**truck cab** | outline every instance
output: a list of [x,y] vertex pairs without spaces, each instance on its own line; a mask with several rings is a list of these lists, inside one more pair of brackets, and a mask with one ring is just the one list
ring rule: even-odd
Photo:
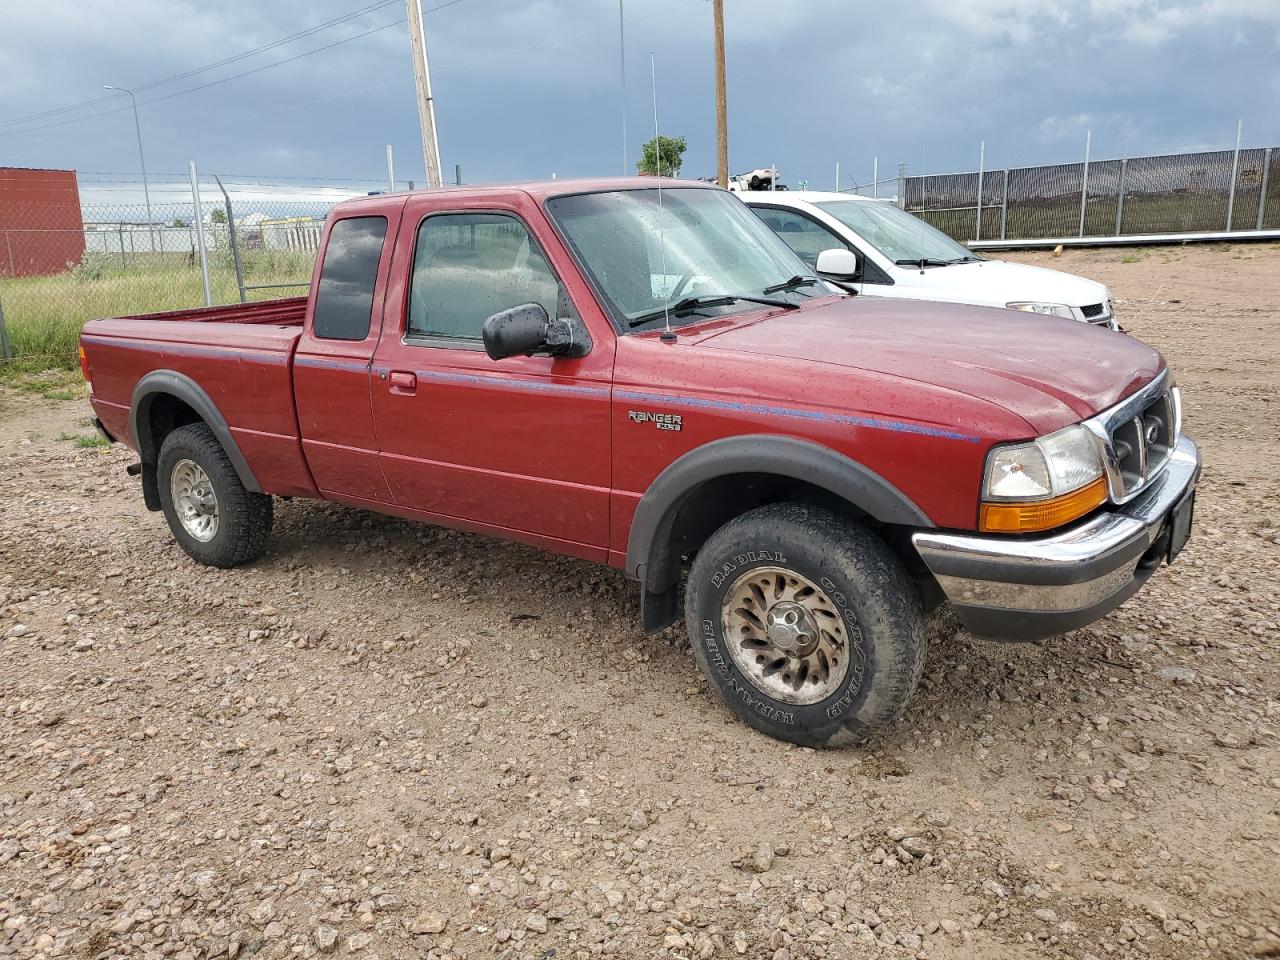
[[619,568],[639,583],[641,627],[656,632],[683,617],[698,664],[734,715],[772,736],[816,747],[860,740],[900,716],[920,676],[927,646],[925,612],[945,600],[974,633],[1006,639],[1039,639],[1104,617],[1179,553],[1189,535],[1200,457],[1181,429],[1181,395],[1159,353],[1138,341],[1060,318],[970,306],[859,296],[820,277],[730,193],[696,182],[631,178],[410,192],[351,200],[330,212],[307,298],[91,321],[81,335],[82,364],[102,433],[136,449],[144,502],[163,513],[176,542],[197,562],[228,568],[262,558],[279,498],[308,497],[526,543]]

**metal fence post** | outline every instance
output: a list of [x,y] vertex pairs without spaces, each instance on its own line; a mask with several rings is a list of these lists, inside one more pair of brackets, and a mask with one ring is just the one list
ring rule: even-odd
[[835,160],[835,170],[834,175],[835,179],[833,188],[835,192],[840,192],[840,164],[839,160]]
[[1261,183],[1256,222],[1256,230],[1262,230],[1264,226],[1264,215],[1267,198],[1270,162],[1272,149],[1269,145],[1264,151]]
[[208,268],[208,263],[203,226],[203,219],[199,193],[199,185],[196,165],[194,161],[189,161],[189,165],[195,222],[196,235],[199,252],[205,302],[205,306],[212,306],[212,299]]
[[1079,236],[1084,237],[1084,230],[1088,188],[1088,180],[1091,145],[1091,131],[1087,131],[1084,162],[1082,174],[1082,193],[1079,224]]
[[1009,170],[1007,167],[1004,171],[1001,209],[1000,232],[1000,240],[1006,239],[1006,233],[1008,198]]
[[878,157],[873,157],[873,199],[878,199],[878,185],[879,181],[878,176]]
[[119,247],[122,269],[127,268],[127,261],[124,246],[124,224],[122,222],[118,224],[118,235]]
[[983,185],[985,154],[985,140],[981,140],[978,171],[975,234],[974,238],[976,242],[981,240],[982,204]]
[[215,180],[223,194],[228,227],[228,237],[232,255],[239,293],[240,302],[245,303],[247,299],[242,266],[238,246],[238,240],[235,223],[233,209],[230,198],[219,176],[215,175]]
[[395,184],[393,157],[393,149],[391,144],[386,144],[386,157],[388,184],[388,191],[394,193],[396,189]]
[[1120,168],[1118,184],[1117,209],[1115,223],[1115,236],[1121,236],[1126,181],[1127,165],[1127,158],[1122,158],[1120,164]]
[[1242,120],[1238,120],[1237,133],[1231,171],[1231,180],[1229,189],[1227,214],[1225,230],[1230,231],[1232,227],[1234,205],[1242,132]]
[[14,348],[7,331],[4,314],[2,300],[0,300],[0,361],[13,359],[15,354]]

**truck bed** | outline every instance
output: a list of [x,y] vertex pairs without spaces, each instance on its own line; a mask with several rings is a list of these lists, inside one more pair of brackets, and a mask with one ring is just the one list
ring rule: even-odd
[[303,328],[307,300],[306,296],[238,305],[174,311],[89,321],[80,336],[92,386],[91,402],[101,422],[112,435],[138,449],[131,419],[132,400],[141,379],[158,371],[190,380],[214,403],[238,446],[274,480],[274,489],[305,494],[314,489],[301,452],[293,392],[291,359]]
[[157,321],[184,321],[205,323],[267,324],[285,326],[301,326],[304,320],[307,301],[307,296],[300,296],[232,305],[149,313],[123,317],[118,319]]

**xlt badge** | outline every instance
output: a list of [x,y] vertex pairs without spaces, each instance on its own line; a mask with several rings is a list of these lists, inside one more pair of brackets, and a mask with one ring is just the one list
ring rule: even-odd
[[631,421],[638,423],[652,422],[658,430],[677,431],[682,431],[682,416],[678,414],[664,413],[646,411],[628,410],[628,416]]

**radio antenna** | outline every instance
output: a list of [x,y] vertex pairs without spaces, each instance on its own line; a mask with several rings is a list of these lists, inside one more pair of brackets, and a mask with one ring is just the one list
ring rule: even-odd
[[667,274],[665,250],[665,219],[662,192],[662,182],[663,172],[661,154],[661,141],[659,132],[656,79],[656,61],[653,51],[651,51],[651,85],[655,136],[654,140],[657,172],[657,187],[659,207],[659,235],[663,284],[664,316],[664,332],[660,338],[665,341],[672,341],[677,338],[671,329],[669,304],[671,299],[666,290]]

